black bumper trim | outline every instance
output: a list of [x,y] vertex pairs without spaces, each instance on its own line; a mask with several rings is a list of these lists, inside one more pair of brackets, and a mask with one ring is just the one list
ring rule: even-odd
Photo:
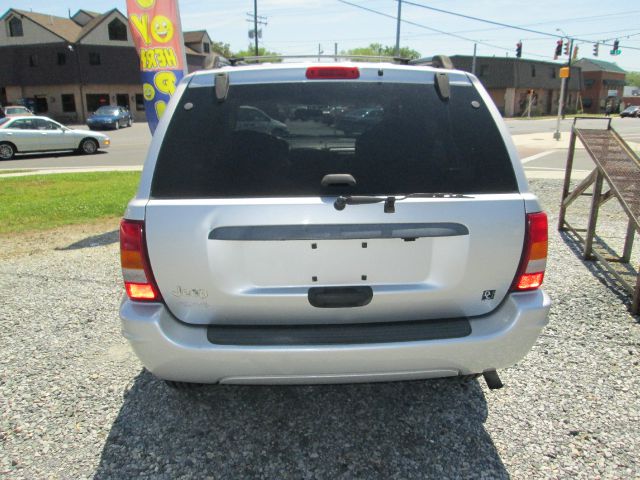
[[350,324],[310,325],[213,325],[207,326],[207,338],[210,343],[220,345],[253,346],[335,345],[390,343],[446,339],[466,337],[471,333],[471,325],[467,318],[445,319],[397,322]]

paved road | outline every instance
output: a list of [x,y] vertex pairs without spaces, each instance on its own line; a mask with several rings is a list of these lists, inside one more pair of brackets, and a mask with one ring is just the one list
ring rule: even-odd
[[80,155],[75,153],[35,154],[19,156],[12,160],[0,162],[0,170],[19,169],[29,169],[88,168],[142,165],[151,139],[151,135],[146,123],[136,123],[130,128],[104,132],[112,139],[111,147],[94,155]]

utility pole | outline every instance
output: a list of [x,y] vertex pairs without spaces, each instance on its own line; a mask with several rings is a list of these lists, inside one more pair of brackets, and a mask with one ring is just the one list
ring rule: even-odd
[[258,35],[258,23],[257,4],[257,0],[254,0],[254,27],[255,49],[255,56],[259,56]]
[[338,60],[337,55],[338,57],[338,44],[336,41],[334,44],[334,61],[337,62]]
[[255,44],[255,48],[254,52],[255,56],[259,56],[259,39],[262,35],[261,34],[262,32],[258,30],[258,25],[267,25],[267,18],[263,16],[258,16],[257,11],[257,0],[254,0],[254,14],[246,13],[248,18],[246,20],[252,23],[254,27],[249,30],[249,38],[254,40]]
[[398,0],[397,22],[396,37],[395,52],[395,56],[398,57],[400,56],[400,38],[401,18],[401,14],[402,0]]
[[472,62],[472,74],[475,75],[476,69],[476,57],[477,45],[478,44],[474,43],[473,57]]
[[318,45],[318,62],[322,61],[321,60],[321,56],[324,52],[323,51],[320,42]]

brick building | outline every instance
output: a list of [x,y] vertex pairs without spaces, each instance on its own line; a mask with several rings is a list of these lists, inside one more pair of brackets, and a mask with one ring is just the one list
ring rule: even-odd
[[611,103],[613,113],[619,111],[620,104],[623,94],[623,90],[625,83],[626,71],[621,68],[615,63],[592,59],[581,59],[574,64],[580,67],[583,73],[583,79],[582,100],[585,112],[597,114],[606,112],[607,103]]
[[[476,57],[476,75],[488,92],[501,113],[506,117],[520,116],[525,112],[528,102],[528,92],[532,89],[532,115],[544,115],[557,114],[558,103],[561,84],[559,69],[565,65],[557,63],[505,57]],[[575,111],[576,103],[581,86],[581,69],[572,66],[571,73],[565,98],[566,111]],[[456,55],[451,57],[455,68],[466,71],[471,72],[472,68],[473,56]]]
[[[0,17],[0,104],[26,104],[39,113],[67,122],[84,122],[89,113],[104,105],[121,105],[130,109],[137,120],[145,120],[144,107],[139,68],[139,58],[134,46],[126,17],[116,8],[102,14],[81,10],[69,18],[19,10],[11,8]],[[184,33],[191,41],[186,48],[187,64],[190,72],[213,63],[209,37],[204,30],[192,35],[190,31]]]

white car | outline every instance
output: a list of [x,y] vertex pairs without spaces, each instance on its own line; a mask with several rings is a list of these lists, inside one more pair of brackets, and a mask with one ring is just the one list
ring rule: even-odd
[[248,130],[265,133],[277,136],[284,136],[288,135],[288,128],[286,124],[272,118],[260,109],[250,106],[239,106],[236,124],[236,131]]
[[110,140],[108,136],[95,132],[69,128],[49,118],[40,116],[26,116],[22,117],[6,117],[0,119],[0,160],[9,160],[16,154],[54,151],[75,150],[81,153],[90,154],[96,153],[101,148],[106,148],[110,146]]
[[[153,137],[136,196],[129,204],[120,229],[122,273],[126,292],[120,310],[123,333],[148,371],[177,388],[194,384],[295,384],[384,381],[484,375],[490,388],[501,387],[496,370],[513,365],[525,356],[548,321],[550,299],[541,288],[547,258],[547,217],[529,187],[511,136],[492,99],[475,76],[464,71],[389,63],[316,62],[237,66],[193,73],[181,81]],[[286,138],[266,129],[250,130],[240,123],[249,112],[287,112],[319,105],[330,108],[377,109],[377,121],[359,125],[351,136],[322,122],[288,121]]]

